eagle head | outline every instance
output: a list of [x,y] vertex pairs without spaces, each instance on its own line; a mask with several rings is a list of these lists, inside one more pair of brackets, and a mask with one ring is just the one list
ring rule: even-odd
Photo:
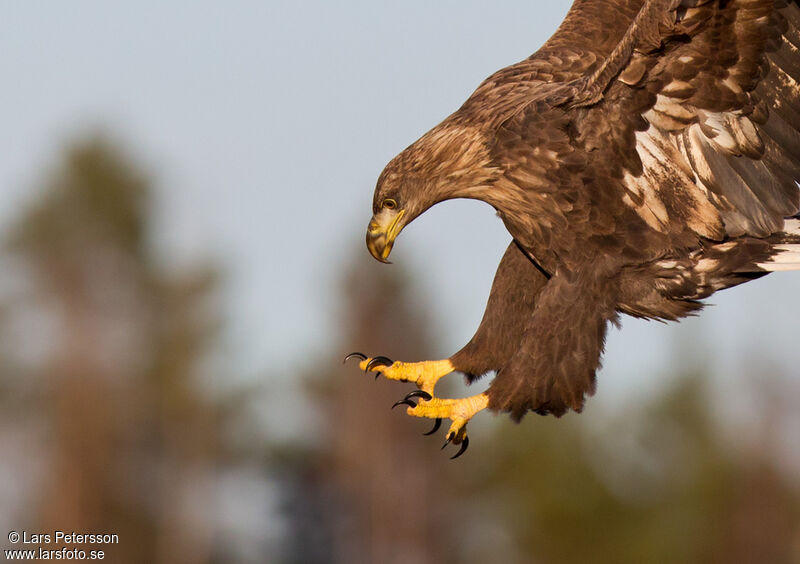
[[373,197],[373,216],[369,224],[366,237],[367,247],[374,258],[386,264],[395,240],[402,229],[431,206],[446,199],[464,197],[484,200],[485,190],[493,182],[496,170],[489,166],[488,146],[483,136],[474,129],[444,122],[402,152],[389,162],[379,177]]
[[404,227],[429,206],[423,203],[423,195],[425,191],[420,178],[410,170],[404,170],[408,166],[403,163],[405,154],[401,153],[390,162],[379,177],[373,199],[373,215],[368,227],[366,239],[367,246],[373,257],[381,262],[388,263],[387,259],[397,236]]

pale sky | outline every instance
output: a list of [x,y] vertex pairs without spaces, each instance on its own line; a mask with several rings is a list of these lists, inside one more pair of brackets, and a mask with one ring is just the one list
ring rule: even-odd
[[[5,105],[0,132],[0,226],[34,196],[32,189],[56,161],[63,143],[97,127],[123,143],[152,174],[159,191],[160,227],[168,243],[164,260],[188,263],[201,257],[221,258],[230,273],[226,286],[229,346],[242,371],[291,375],[300,357],[331,352],[336,363],[345,351],[330,351],[340,269],[358,255],[371,262],[363,241],[375,180],[388,160],[459,106],[486,75],[531,54],[553,32],[568,8],[568,2],[421,0],[397,2],[129,2],[67,2],[16,2],[6,7],[0,50]],[[798,314],[800,310],[800,273],[778,274],[714,296],[700,318],[669,325],[625,320],[622,332],[612,329],[600,381],[602,396],[623,402],[663,381],[672,356],[705,356],[718,373],[738,382],[765,360],[789,374],[797,374]],[[408,228],[397,241],[392,261],[411,270],[430,304],[441,357],[449,356],[469,339],[480,320],[496,265],[510,238],[490,207],[476,202],[447,202],[432,209]],[[389,268],[372,261],[372,269]]]

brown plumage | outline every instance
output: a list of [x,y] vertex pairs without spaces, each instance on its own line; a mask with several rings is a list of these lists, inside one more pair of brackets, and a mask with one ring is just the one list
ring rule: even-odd
[[390,162],[377,182],[368,245],[378,260],[385,260],[398,231],[434,204],[452,198],[474,198],[494,206],[514,240],[499,265],[483,321],[473,339],[450,359],[454,368],[473,379],[493,370],[497,374],[488,391],[488,406],[519,419],[528,411],[560,415],[571,409],[580,412],[587,394],[593,393],[607,326],[620,312],[643,318],[675,320],[701,309],[700,301],[714,292],[761,276],[773,270],[800,268],[800,221],[790,218],[800,212],[800,9],[795,0],[576,0],[559,29],[536,54],[487,78],[463,106]]

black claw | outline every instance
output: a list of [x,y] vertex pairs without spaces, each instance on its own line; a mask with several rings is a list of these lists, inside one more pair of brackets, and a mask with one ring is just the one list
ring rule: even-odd
[[454,437],[454,435],[453,433],[449,433],[446,438],[446,440],[441,449],[442,450],[450,444]]
[[394,363],[392,360],[384,356],[377,356],[370,361],[365,368],[366,372],[371,370],[377,366],[389,366]]
[[406,398],[405,398],[398,401],[393,404],[392,409],[400,405],[407,405],[413,408],[414,408],[418,405],[411,400]]
[[408,399],[418,397],[426,401],[432,399],[432,395],[423,390],[413,390],[406,395],[404,399]]
[[442,418],[436,418],[433,428],[430,431],[423,434],[424,436],[428,436],[434,434],[440,427],[442,422]]
[[349,354],[344,358],[343,364],[344,363],[345,363],[352,358],[357,358],[361,360],[362,361],[366,360],[368,357],[362,353],[360,352],[354,352]]
[[465,436],[461,444],[461,447],[457,453],[453,456],[450,458],[453,459],[457,458],[460,456],[466,451],[469,445],[469,438]]

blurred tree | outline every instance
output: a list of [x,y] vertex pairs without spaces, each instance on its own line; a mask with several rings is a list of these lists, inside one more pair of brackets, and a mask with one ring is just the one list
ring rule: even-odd
[[[297,460],[292,473],[296,481],[289,501],[294,533],[287,558],[292,562],[393,563],[441,563],[455,560],[449,546],[461,536],[460,521],[449,510],[453,508],[452,490],[445,467],[450,462],[437,448],[444,441],[443,430],[431,439],[421,436],[432,427],[432,421],[408,418],[404,406],[390,412],[393,403],[415,388],[360,373],[354,361],[338,368],[326,361],[324,370],[314,370],[308,381],[322,417],[313,454]],[[386,354],[396,358],[427,358],[431,339],[421,304],[412,303],[408,280],[400,267],[374,270],[365,261],[354,264],[341,282],[343,290],[341,332],[331,348],[340,356],[359,348],[371,354]]]
[[217,280],[216,268],[209,267],[186,273],[161,269],[151,244],[148,218],[152,203],[148,180],[114,146],[99,137],[69,147],[63,165],[50,177],[40,200],[20,217],[9,235],[8,247],[25,278],[24,302],[15,304],[18,316],[39,312],[43,331],[25,331],[26,340],[41,341],[26,362],[31,380],[39,385],[38,400],[30,409],[46,422],[38,516],[27,530],[117,533],[121,544],[82,548],[102,548],[113,562],[207,562],[211,556],[214,464],[220,445],[219,433],[220,413],[200,390],[198,373],[216,334],[218,316],[213,299]]
[[644,406],[601,421],[595,414],[571,415],[559,420],[537,418],[517,426],[504,423],[497,427],[496,449],[486,455],[493,461],[493,469],[468,487],[488,491],[504,500],[500,518],[512,534],[520,561],[551,563],[619,563],[664,562],[789,563],[798,561],[798,535],[800,528],[798,485],[778,472],[771,452],[757,446],[768,444],[765,436],[743,457],[723,441],[710,413],[710,402],[704,386],[705,379],[698,376],[681,379],[670,392]]

